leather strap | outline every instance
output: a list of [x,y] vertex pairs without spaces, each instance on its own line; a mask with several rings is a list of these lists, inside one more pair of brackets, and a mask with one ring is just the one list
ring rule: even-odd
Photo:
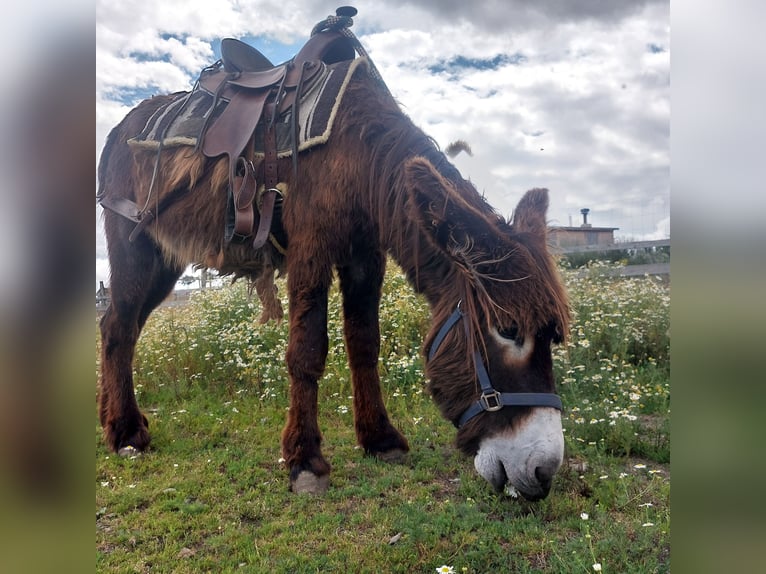
[[136,238],[144,229],[155,217],[155,214],[150,210],[146,210],[142,215],[141,219],[131,232],[129,236],[129,242],[133,242]]
[[[554,394],[546,393],[498,393],[493,395],[489,395],[483,394],[481,398],[470,406],[461,416],[456,426],[460,428],[472,418],[484,411],[494,411],[507,406],[522,407],[550,407],[562,411],[563,405],[560,397]],[[497,399],[497,408],[495,408],[495,399]]]
[[278,181],[278,166],[276,136],[276,108],[275,103],[271,102],[265,106],[264,121],[265,130],[264,139],[264,165],[265,183],[266,189],[276,188]]
[[428,359],[430,361],[436,353],[441,345],[447,334],[451,329],[463,316],[460,306],[459,304],[440,329],[435,338],[432,344],[429,352]]
[[262,198],[262,202],[260,206],[260,219],[257,232],[253,241],[253,248],[260,249],[268,240],[271,229],[276,199],[278,192],[275,188],[270,188],[263,193]]
[[118,198],[102,197],[98,199],[101,206],[106,208],[136,223],[137,224],[131,232],[129,236],[129,242],[133,242],[135,239],[154,218],[154,213],[148,209],[141,211],[134,202],[125,198]]
[[278,183],[278,162],[277,153],[275,116],[277,112],[275,103],[271,102],[266,107],[264,116],[265,124],[264,144],[265,150],[264,164],[265,190],[261,198],[260,209],[260,217],[257,231],[252,245],[256,249],[261,248],[267,241],[270,233],[276,199],[278,192],[276,187]]
[[[560,397],[552,393],[536,393],[524,392],[514,393],[500,392],[494,389],[480,352],[475,349],[473,355],[477,377],[482,391],[479,399],[468,407],[454,424],[459,429],[473,418],[484,411],[491,412],[497,411],[507,406],[520,407],[551,407],[560,411],[564,409]],[[439,330],[431,345],[428,355],[428,361],[432,360],[449,332],[464,316],[458,303],[455,309]]]
[[141,211],[136,203],[128,199],[119,197],[113,198],[107,196],[98,198],[98,200],[101,206],[110,210],[134,222],[138,223],[142,220],[142,215]]
[[234,204],[235,210],[234,233],[238,235],[246,237],[252,234],[255,216],[253,204],[255,197],[257,188],[253,165],[250,161],[240,157],[237,164],[244,167],[242,175],[237,175],[234,179]]
[[550,393],[533,393],[529,392],[509,393],[502,393],[494,389],[479,351],[475,349],[474,358],[476,372],[482,391],[480,398],[467,409],[461,416],[456,426],[460,428],[474,417],[484,411],[491,412],[497,411],[507,406],[520,406],[550,407],[563,410],[562,400],[557,395]]

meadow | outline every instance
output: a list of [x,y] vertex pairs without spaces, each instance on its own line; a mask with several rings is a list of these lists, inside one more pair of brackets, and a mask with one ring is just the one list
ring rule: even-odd
[[[385,398],[393,423],[407,436],[412,450],[403,463],[391,464],[366,457],[355,444],[350,379],[345,354],[338,291],[331,292],[329,328],[330,352],[320,390],[320,425],[324,438],[324,454],[333,466],[329,493],[320,497],[289,494],[287,473],[280,456],[280,435],[288,402],[284,353],[288,335],[286,322],[258,325],[259,305],[243,283],[201,292],[184,306],[160,308],[149,320],[136,350],[135,377],[139,404],[149,419],[154,448],[138,458],[121,458],[105,449],[95,411],[96,467],[96,567],[98,572],[403,572],[412,573],[563,572],[670,572],[670,287],[656,278],[608,279],[595,262],[586,273],[562,269],[573,305],[574,320],[569,344],[555,348],[554,359],[559,391],[564,404],[565,462],[547,499],[534,503],[495,493],[473,468],[473,461],[453,449],[454,427],[441,417],[425,391],[421,343],[429,324],[429,309],[393,265],[387,273],[381,310],[382,345],[380,366]],[[286,309],[284,283],[279,285]]]

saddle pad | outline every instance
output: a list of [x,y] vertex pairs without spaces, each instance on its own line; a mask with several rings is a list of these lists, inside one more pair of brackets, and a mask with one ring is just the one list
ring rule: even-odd
[[[214,97],[204,90],[199,89],[191,92],[177,92],[171,101],[157,110],[149,119],[141,132],[127,141],[132,148],[156,150],[162,144],[163,148],[183,146],[197,146],[199,134],[206,122],[211,126],[229,103],[220,97],[213,110]],[[366,57],[352,60],[326,66],[323,74],[300,99],[298,108],[298,135],[297,150],[302,151],[328,141],[336,113],[348,83],[359,65],[370,71]],[[276,127],[278,158],[290,157],[293,151],[291,109],[279,116]],[[263,128],[260,123],[255,130],[255,159],[264,158]]]

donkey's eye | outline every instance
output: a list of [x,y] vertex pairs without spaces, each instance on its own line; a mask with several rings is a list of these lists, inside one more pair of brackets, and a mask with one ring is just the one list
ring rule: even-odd
[[561,329],[555,322],[550,322],[545,328],[541,330],[540,334],[540,338],[546,338],[550,339],[553,344],[559,344],[563,341],[563,337]]
[[523,337],[520,337],[518,326],[519,325],[513,324],[507,328],[502,328],[498,329],[498,333],[502,338],[516,342],[519,345],[523,345]]

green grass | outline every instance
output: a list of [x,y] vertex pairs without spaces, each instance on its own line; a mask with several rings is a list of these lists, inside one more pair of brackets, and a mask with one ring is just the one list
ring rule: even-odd
[[150,421],[154,449],[133,461],[107,452],[96,419],[96,563],[98,572],[435,572],[440,565],[451,565],[455,572],[593,572],[597,562],[604,572],[668,572],[670,568],[669,289],[652,279],[622,280],[566,275],[575,310],[572,342],[555,353],[555,367],[565,408],[566,461],[547,500],[532,503],[497,495],[452,446],[454,428],[440,416],[423,389],[423,369],[418,349],[429,320],[426,304],[412,292],[396,269],[388,272],[381,314],[383,336],[381,370],[386,401],[394,424],[407,435],[412,451],[402,464],[389,464],[365,457],[355,444],[349,375],[343,345],[337,293],[332,293],[329,331],[330,353],[320,395],[320,424],[324,437],[324,452],[333,467],[329,492],[321,498],[288,493],[287,472],[280,459],[280,436],[287,406],[287,379],[283,360],[287,325],[257,325],[259,310],[239,285],[202,294],[186,307],[161,309],[151,317],[139,344],[135,365],[138,400]]

